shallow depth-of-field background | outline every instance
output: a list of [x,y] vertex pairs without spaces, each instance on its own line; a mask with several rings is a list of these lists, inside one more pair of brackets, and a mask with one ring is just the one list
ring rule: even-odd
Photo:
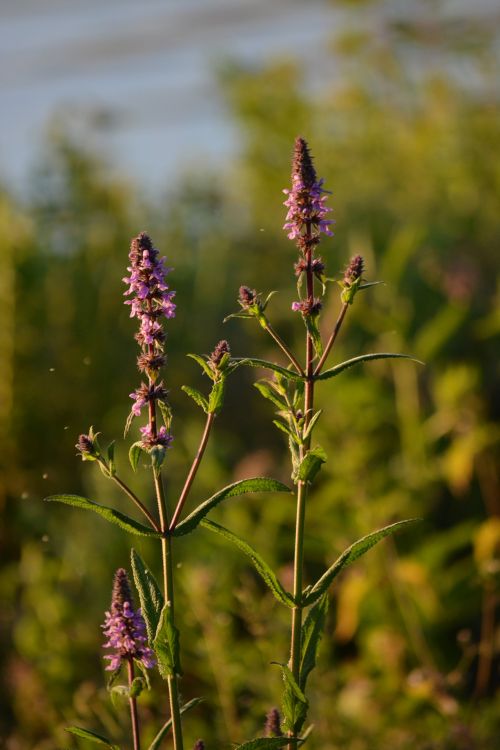
[[[242,282],[263,292],[277,290],[269,314],[284,337],[302,347],[303,325],[289,310],[295,296],[293,267],[296,251],[281,229],[293,138],[299,133],[309,140],[318,171],[332,192],[336,235],[321,246],[329,275],[338,277],[352,253],[366,257],[366,279],[387,282],[356,297],[334,355],[336,361],[370,351],[404,351],[426,362],[425,368],[406,363],[372,363],[327,382],[318,391],[323,414],[316,432],[330,459],[308,503],[306,544],[307,578],[312,581],[350,541],[392,520],[420,516],[422,524],[373,550],[338,580],[311,690],[312,750],[492,750],[500,733],[498,587],[500,572],[500,515],[498,350],[499,346],[500,144],[496,40],[491,16],[453,16],[441,17],[432,3],[408,3],[426,12],[392,17],[369,29],[362,22],[362,3],[353,3],[352,22],[331,37],[339,68],[336,84],[309,92],[292,57],[257,68],[220,64],[220,87],[242,142],[241,154],[211,170],[191,170],[169,187],[168,200],[143,196],[134,179],[118,178],[105,161],[60,124],[54,126],[27,196],[17,200],[5,183],[0,194],[0,509],[2,514],[0,747],[10,750],[53,750],[79,746],[62,729],[75,722],[122,739],[127,707],[112,707],[104,686],[100,628],[115,568],[127,564],[130,539],[97,517],[41,503],[44,496],[69,490],[125,509],[126,505],[91,463],[82,465],[73,449],[78,433],[92,425],[117,444],[119,469],[147,496],[150,475],[131,475],[121,434],[136,383],[134,325],[121,301],[129,238],[145,228],[175,269],[170,278],[177,292],[178,316],[169,324],[167,381],[174,410],[174,444],[164,468],[169,489],[178,491],[202,429],[200,413],[180,389],[182,383],[207,387],[187,352],[207,353],[224,336],[235,354],[281,359],[252,321],[221,320],[236,308],[237,289]],[[185,720],[189,742],[203,735],[210,750],[248,739],[260,731],[266,711],[280,702],[280,675],[269,662],[286,660],[289,622],[241,556],[202,529],[177,544],[184,697],[205,696],[205,702]],[[239,370],[230,380],[228,398],[191,497],[190,507],[234,479],[265,474],[289,481],[285,442],[272,425],[272,410],[251,385],[256,372]],[[278,496],[233,499],[213,516],[252,542],[289,582],[294,518],[293,502]],[[164,707],[154,703],[164,686],[140,700],[149,738]],[[322,319],[326,330],[336,317],[340,297],[333,287]],[[158,570],[157,548],[139,540],[138,550]]]

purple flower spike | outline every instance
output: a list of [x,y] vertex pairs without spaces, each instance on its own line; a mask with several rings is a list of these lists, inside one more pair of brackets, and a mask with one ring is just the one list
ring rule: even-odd
[[106,671],[115,671],[119,669],[124,661],[138,660],[147,668],[152,668],[156,663],[153,651],[147,645],[146,627],[140,609],[134,611],[131,591],[127,574],[124,569],[118,569],[114,577],[112,599],[110,611],[106,612],[106,618],[103,627],[104,634],[108,638],[103,648],[112,649],[112,653],[107,654],[104,658],[110,661]]
[[301,248],[305,250],[304,244],[317,244],[321,232],[329,236],[333,234],[329,227],[334,222],[325,218],[330,209],[326,207],[327,193],[323,188],[323,179],[318,180],[316,174],[308,146],[305,140],[298,137],[295,142],[294,156],[292,170],[292,188],[283,190],[287,197],[283,204],[289,208],[283,228],[287,231],[289,239],[297,240]]

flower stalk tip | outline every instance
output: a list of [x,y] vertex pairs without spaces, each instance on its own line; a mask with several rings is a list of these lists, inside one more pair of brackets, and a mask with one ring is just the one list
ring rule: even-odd
[[152,668],[156,663],[153,651],[147,645],[146,627],[140,609],[134,610],[133,600],[127,572],[121,567],[116,572],[114,577],[110,610],[106,612],[105,622],[102,628],[107,639],[103,648],[111,649],[111,653],[104,656],[110,663],[106,668],[107,672],[119,670],[123,662],[140,661],[145,668]]

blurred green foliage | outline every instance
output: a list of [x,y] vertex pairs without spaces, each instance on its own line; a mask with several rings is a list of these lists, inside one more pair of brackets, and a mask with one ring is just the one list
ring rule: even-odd
[[[322,384],[318,403],[324,410],[317,434],[330,459],[308,507],[306,557],[311,581],[350,541],[391,520],[421,515],[421,527],[375,549],[337,583],[317,672],[311,680],[312,749],[492,750],[500,733],[498,592],[500,548],[498,352],[500,328],[498,271],[500,175],[500,138],[495,45],[489,20],[452,21],[428,11],[424,21],[379,17],[379,33],[361,32],[364,3],[351,3],[341,33],[331,42],[339,62],[339,83],[314,96],[305,94],[300,70],[291,62],[278,62],[257,71],[227,65],[221,81],[241,130],[242,158],[217,174],[188,174],[163,205],[145,205],[131,185],[110,176],[105,164],[60,129],[54,129],[29,199],[19,204],[4,190],[0,200],[2,251],[0,258],[0,446],[2,485],[0,650],[2,659],[0,746],[13,750],[44,750],[83,746],[62,731],[72,722],[126,738],[126,709],[110,705],[104,686],[100,629],[115,567],[127,564],[130,541],[98,519],[41,504],[43,496],[61,491],[82,492],[123,509],[124,501],[92,466],[79,464],[73,447],[77,434],[93,424],[107,441],[120,436],[130,406],[127,395],[136,385],[134,327],[121,301],[129,238],[146,227],[175,268],[171,283],[178,289],[178,316],[169,326],[167,379],[175,412],[175,445],[167,460],[167,483],[172,493],[180,487],[202,427],[199,413],[180,389],[181,384],[205,385],[186,352],[209,352],[220,337],[228,337],[234,354],[280,358],[258,328],[245,321],[220,322],[234,308],[238,285],[245,283],[264,292],[279,290],[268,311],[280,333],[299,347],[304,335],[299,320],[288,312],[293,298],[295,251],[281,229],[291,147],[297,132],[309,139],[321,175],[333,192],[336,237],[323,245],[328,274],[336,277],[354,252],[366,257],[366,279],[386,282],[356,297],[335,352],[335,360],[374,350],[410,352],[427,363],[425,368],[399,362],[377,362]],[[183,696],[205,695],[206,701],[185,720],[190,741],[203,735],[209,748],[249,738],[261,730],[265,712],[279,701],[281,677],[270,661],[287,659],[288,619],[234,550],[200,530],[194,544],[178,541],[179,606],[183,622]],[[288,481],[285,445],[271,423],[272,411],[251,386],[252,374],[241,370],[230,380],[227,404],[193,493],[192,504],[233,479],[263,473]],[[279,498],[235,499],[215,516],[244,536],[289,580],[294,508]],[[147,737],[152,737],[162,715],[153,693],[141,699]],[[322,322],[327,332],[340,305],[334,284]],[[147,541],[138,550],[158,570],[158,550]],[[151,494],[147,476],[128,477],[146,497]],[[127,475],[126,444],[118,439],[120,470]]]

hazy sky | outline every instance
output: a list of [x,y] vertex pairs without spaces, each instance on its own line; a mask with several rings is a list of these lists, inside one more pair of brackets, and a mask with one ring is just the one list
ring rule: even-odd
[[216,68],[221,61],[230,58],[258,64],[278,56],[298,57],[303,60],[312,87],[326,76],[326,46],[339,15],[330,3],[323,0],[145,0],[0,0],[0,22],[2,41],[0,48],[0,177],[21,190],[26,184],[29,167],[41,151],[44,134],[54,112],[69,111],[74,126],[85,132],[97,113],[108,126],[95,132],[95,142],[124,172],[147,176],[149,189],[166,185],[181,163],[213,162],[219,157],[235,152],[238,137],[216,87]]

